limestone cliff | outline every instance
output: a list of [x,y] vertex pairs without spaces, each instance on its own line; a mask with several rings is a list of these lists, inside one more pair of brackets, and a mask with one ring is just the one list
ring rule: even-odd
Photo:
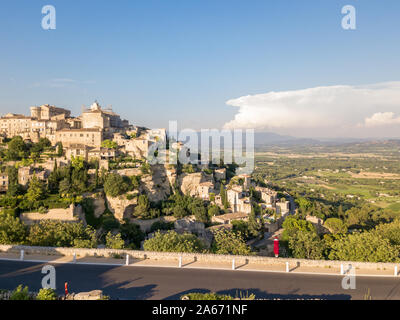
[[155,165],[151,167],[152,174],[141,176],[140,192],[141,192],[146,194],[151,202],[156,202],[160,201],[165,200],[171,195],[171,190],[170,181],[168,177],[166,168],[162,165]]
[[204,172],[197,172],[199,173],[195,173],[187,174],[185,173],[179,176],[178,180],[178,184],[183,194],[188,194],[191,196],[195,196],[197,191],[197,187],[198,187],[200,183],[207,182],[215,183],[212,175],[205,174]]
[[[136,197],[130,200],[127,199],[126,195],[121,195],[123,196],[115,197],[115,198],[108,196],[106,196],[107,206],[108,204],[108,209],[113,213],[114,217],[120,221],[121,221],[125,218],[130,218],[137,203],[137,199]],[[131,193],[127,193],[127,195],[133,193],[129,192]]]

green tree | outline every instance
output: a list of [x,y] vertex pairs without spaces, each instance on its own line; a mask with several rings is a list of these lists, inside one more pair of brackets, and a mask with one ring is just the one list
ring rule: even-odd
[[149,215],[150,207],[150,203],[148,198],[147,195],[140,195],[138,198],[138,203],[134,210],[134,216],[137,217],[146,217]]
[[84,169],[85,165],[85,162],[83,158],[79,156],[76,157],[72,156],[71,160],[71,164],[72,168],[76,170],[77,171]]
[[20,160],[27,157],[28,155],[28,148],[21,136],[14,136],[8,143],[8,149],[7,147],[6,155],[7,159],[13,161]]
[[178,205],[173,208],[173,214],[175,218],[180,219],[188,215],[187,210],[186,212],[185,208],[180,205]]
[[249,214],[248,223],[248,227],[249,235],[253,237],[257,238],[263,235],[263,224],[261,220],[262,219],[257,218],[255,211],[254,206],[252,206],[251,213]]
[[291,216],[286,218],[282,225],[284,230],[283,229],[282,238],[280,238],[284,241],[289,241],[290,238],[294,236],[297,232],[311,232],[316,233],[316,230],[313,224],[311,222],[295,217]]
[[316,260],[323,259],[324,245],[323,241],[318,237],[318,235],[313,232],[296,232],[289,240],[289,248],[294,258],[305,259],[311,259]]
[[214,240],[212,246],[212,251],[217,254],[245,255],[251,255],[251,250],[249,246],[247,246],[241,234],[231,231],[222,229],[215,231],[214,236]]
[[57,156],[59,157],[63,156],[63,146],[61,142],[58,142],[57,145]]
[[203,206],[198,206],[194,208],[193,213],[197,221],[205,223],[208,223],[209,221],[209,217],[207,211],[207,209],[202,205]]
[[106,236],[106,247],[112,249],[123,249],[124,247],[124,241],[122,238],[120,233],[114,235],[110,232],[108,232]]
[[16,167],[12,166],[8,166],[6,170],[6,172],[8,176],[9,186],[8,184],[7,194],[8,196],[12,196],[14,197],[22,193],[22,189],[18,182],[18,170]]
[[325,225],[332,233],[336,234],[341,233],[347,233],[347,227],[344,222],[341,219],[337,218],[329,218],[325,221]]
[[104,140],[101,144],[102,149],[103,148],[111,149],[115,149],[119,146],[118,145],[115,141],[110,140],[106,139],[108,140]]
[[0,213],[0,244],[24,244],[27,233],[27,229],[20,219],[4,213]]
[[189,252],[187,253],[202,252],[204,249],[204,245],[195,235],[186,233],[184,234],[179,234],[172,230],[171,230],[166,233],[162,233],[159,231],[156,232],[153,238],[151,238],[145,241],[143,246],[145,251],[171,252]]
[[32,203],[34,203],[45,198],[45,186],[43,182],[41,181],[34,175],[31,180],[30,180],[28,189],[26,195],[27,200],[31,202]]
[[174,228],[174,224],[173,222],[157,221],[153,223],[150,229],[150,233],[152,233],[159,230],[173,230]]
[[121,224],[120,229],[122,239],[127,243],[133,248],[135,249],[139,249],[140,247],[141,241],[145,240],[145,235],[141,230],[140,226],[138,224],[132,223],[131,223],[127,220],[126,219],[125,223]]
[[232,223],[232,231],[237,232],[235,233],[240,233],[241,235],[244,239],[248,239],[249,237],[249,227],[248,222],[241,220],[233,220]]
[[27,238],[27,242],[29,245],[36,246],[63,247],[69,247],[80,246],[82,240],[92,240],[84,242],[92,247],[94,246],[93,239],[95,232],[90,226],[86,227],[81,223],[71,223],[45,220],[37,224],[32,225],[29,230],[29,234]]
[[104,183],[104,190],[106,194],[112,197],[116,197],[125,193],[131,190],[132,190],[132,186],[131,181],[128,177],[122,177],[121,175],[114,173],[112,173],[108,175],[107,176]]
[[386,239],[393,245],[400,246],[400,220],[398,219],[391,223],[387,223],[378,225],[376,228],[376,233]]
[[220,189],[220,193],[222,204],[223,204],[225,209],[229,208],[229,201],[228,203],[227,194],[224,186],[221,182]]
[[208,210],[208,214],[210,218],[214,216],[218,216],[220,213],[220,208],[216,205],[211,205]]
[[377,262],[395,262],[399,261],[399,252],[398,247],[391,244],[389,240],[385,238],[374,230],[375,231],[365,231],[361,233],[350,234],[342,236],[339,240],[333,242],[329,256],[330,259],[335,260],[354,261]]

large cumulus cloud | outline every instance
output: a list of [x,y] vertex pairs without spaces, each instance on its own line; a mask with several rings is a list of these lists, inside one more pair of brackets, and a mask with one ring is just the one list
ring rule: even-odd
[[223,126],[227,129],[242,128],[267,129],[282,129],[299,128],[308,129],[313,128],[328,129],[346,127],[360,128],[361,127],[384,126],[385,124],[400,125],[400,81],[355,86],[343,85],[318,87],[299,90],[275,92],[270,92],[262,94],[244,96],[227,101],[227,105],[239,108],[233,120],[228,122]]

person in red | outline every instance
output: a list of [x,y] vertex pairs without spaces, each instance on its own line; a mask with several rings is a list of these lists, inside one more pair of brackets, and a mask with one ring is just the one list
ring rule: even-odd
[[65,282],[65,296],[68,296],[68,282]]
[[277,236],[275,236],[274,241],[274,251],[275,257],[278,257],[279,255],[279,241]]

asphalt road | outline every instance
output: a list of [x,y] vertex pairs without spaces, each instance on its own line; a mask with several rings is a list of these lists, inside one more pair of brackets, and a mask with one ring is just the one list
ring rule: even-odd
[[[227,293],[235,295],[239,292],[245,292],[254,293],[257,298],[290,298],[345,299],[363,299],[369,288],[372,299],[400,299],[400,278],[357,277],[355,290],[344,290],[341,286],[343,276],[329,276],[237,271],[143,267],[136,267],[89,265],[54,264],[56,272],[57,291],[63,295],[64,282],[68,280],[70,292],[81,292],[102,289],[104,293],[114,299],[178,299],[182,294],[195,291],[200,292],[208,292]],[[26,262],[0,261],[0,289],[13,289],[20,284],[28,285],[31,290],[40,290],[43,275],[40,271],[45,264]]]

